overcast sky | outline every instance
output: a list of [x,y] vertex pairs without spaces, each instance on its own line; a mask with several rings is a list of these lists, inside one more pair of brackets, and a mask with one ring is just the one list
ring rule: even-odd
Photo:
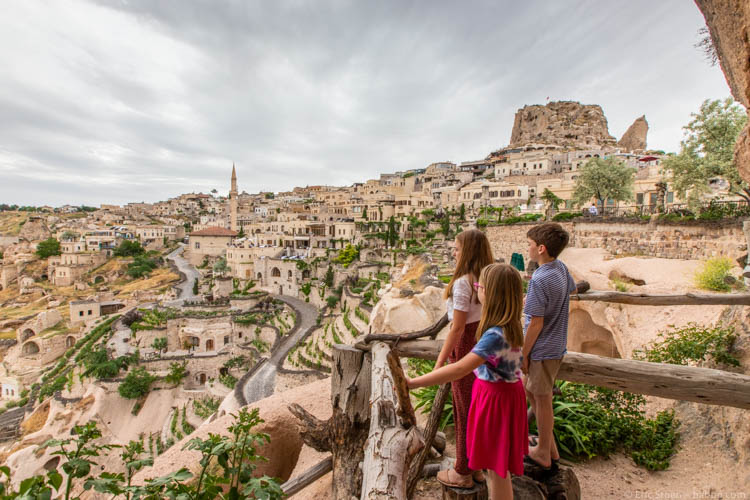
[[543,104],[549,100],[573,100],[602,106],[612,135],[619,138],[636,117],[645,114],[650,125],[648,146],[676,152],[684,126],[705,98],[725,98],[730,92],[719,66],[711,67],[693,46],[705,21],[694,3],[686,0],[496,1],[311,1],[63,0],[5,0],[0,18],[0,202],[41,205],[118,203],[162,200],[186,192],[228,191],[232,162],[236,163],[240,191],[285,190],[309,184],[345,185],[377,177],[380,173],[422,167],[439,160],[464,161],[480,159],[509,142],[515,110],[527,104]]

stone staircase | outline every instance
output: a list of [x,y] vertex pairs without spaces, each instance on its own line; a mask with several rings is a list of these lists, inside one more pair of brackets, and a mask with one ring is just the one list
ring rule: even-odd
[[26,407],[17,407],[19,408],[14,408],[0,415],[0,442],[16,439],[20,434],[20,425],[24,418]]

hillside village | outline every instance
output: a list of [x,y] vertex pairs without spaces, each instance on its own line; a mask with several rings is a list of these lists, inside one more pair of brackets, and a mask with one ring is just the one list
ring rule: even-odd
[[[32,474],[55,468],[60,459],[38,445],[90,419],[101,422],[105,442],[123,444],[136,439],[156,460],[155,471],[179,460],[180,443],[193,432],[240,408],[312,383],[324,401],[336,343],[355,345],[367,333],[407,333],[429,328],[443,317],[442,288],[452,275],[452,238],[464,228],[479,227],[488,233],[496,259],[514,263],[523,273],[533,272],[525,260],[525,231],[538,220],[560,220],[573,235],[573,247],[566,255],[575,278],[589,281],[595,289],[671,292],[693,291],[693,281],[683,278],[704,260],[720,255],[741,259],[747,248],[740,217],[723,225],[671,224],[666,216],[686,208],[662,173],[663,151],[648,150],[646,117],[638,118],[619,141],[610,135],[602,108],[568,101],[523,107],[517,113],[509,146],[487,153],[482,160],[442,161],[346,186],[304,186],[284,192],[247,193],[241,186],[251,186],[252,166],[232,165],[228,195],[189,193],[160,202],[102,206],[83,211],[72,206],[0,213],[2,264],[0,279],[0,407],[5,408],[0,417],[0,461],[10,465],[15,483]],[[571,310],[572,331],[568,349],[615,358],[629,358],[671,323],[714,322],[728,315],[741,325],[743,308],[671,306],[655,320],[635,307],[579,303]],[[572,197],[580,170],[591,159],[615,158],[634,171],[633,201],[576,204]],[[295,453],[303,458],[285,466],[284,479],[317,456],[300,443]],[[708,199],[742,206],[720,181],[711,187]],[[738,426],[738,435],[748,431],[739,411],[705,418]],[[736,455],[750,457],[739,437],[730,444]],[[734,269],[736,289],[742,288],[741,266]],[[103,463],[116,469],[115,460],[104,456]],[[283,428],[291,417],[279,417]],[[54,246],[49,256],[39,251]],[[647,254],[653,261],[639,262]]]

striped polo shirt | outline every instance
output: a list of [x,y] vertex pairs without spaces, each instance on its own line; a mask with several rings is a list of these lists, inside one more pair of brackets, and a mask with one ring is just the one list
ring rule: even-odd
[[557,260],[541,265],[533,274],[529,284],[524,309],[525,320],[524,333],[528,327],[531,317],[544,317],[543,328],[530,353],[530,360],[561,359],[566,352],[569,309],[569,296],[577,287],[566,266],[561,261]]

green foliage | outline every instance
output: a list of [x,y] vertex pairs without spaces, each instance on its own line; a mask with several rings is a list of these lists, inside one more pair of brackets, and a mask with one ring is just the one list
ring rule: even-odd
[[195,277],[192,290],[194,295],[198,295],[199,293],[199,279]]
[[176,362],[171,362],[169,372],[166,376],[164,380],[168,383],[176,386],[179,385],[183,378],[187,376],[187,362],[180,363]]
[[581,217],[583,214],[579,212],[559,212],[552,217],[552,221],[558,222],[562,222],[571,220],[577,217]]
[[600,206],[604,206],[605,200],[623,201],[632,199],[634,182],[635,170],[627,166],[622,162],[614,158],[591,158],[586,164],[581,167],[580,173],[577,179],[572,197],[578,205],[583,205],[593,198],[599,201]]
[[154,258],[149,258],[143,255],[137,255],[132,262],[128,264],[127,274],[133,278],[137,279],[149,275],[152,270],[158,267],[158,259]]
[[510,216],[505,218],[500,221],[500,224],[505,225],[510,225],[518,223],[533,222],[538,220],[542,218],[542,214],[523,214],[525,215],[514,216]]
[[158,378],[151,374],[142,367],[138,367],[130,371],[118,387],[118,392],[121,397],[128,399],[136,399],[146,395],[149,392],[151,384]]
[[222,275],[228,271],[230,270],[230,268],[227,264],[227,263],[226,259],[222,257],[223,258],[219,258],[213,266],[213,271],[218,274]]
[[140,255],[144,253],[145,249],[141,245],[139,241],[131,240],[124,240],[113,252],[114,255],[120,257],[130,257]]
[[43,259],[48,257],[53,256],[61,255],[61,246],[59,241],[53,237],[51,237],[38,243],[37,247],[35,252],[38,257]]
[[464,221],[466,220],[465,215],[466,210],[465,205],[463,202],[460,206],[459,213],[459,219],[460,221]]
[[596,456],[607,456],[621,449],[629,453],[636,463],[650,470],[662,470],[668,467],[677,444],[679,423],[675,419],[672,411],[659,412],[655,419],[646,419],[644,410],[645,400],[643,396],[591,386],[558,381],[556,385],[561,389],[561,395],[554,397],[553,404],[555,419],[555,437],[560,454],[568,459],[589,458]]
[[160,353],[166,350],[168,346],[167,337],[156,337],[154,339],[151,347]]
[[681,328],[658,333],[657,340],[652,342],[642,350],[634,350],[633,358],[653,362],[686,365],[691,361],[705,361],[709,359],[718,365],[739,366],[740,362],[734,352],[734,345],[738,337],[734,327],[718,325],[713,327],[707,327],[692,322]]
[[359,247],[351,244],[347,244],[347,246],[339,252],[339,255],[332,261],[341,264],[346,268],[355,260],[359,259]]
[[663,169],[670,174],[670,181],[679,197],[684,198],[688,195],[688,200],[693,203],[702,195],[709,191],[709,179],[719,176],[729,182],[731,192],[739,195],[746,199],[750,199],[750,188],[741,178],[734,160],[734,148],[736,140],[747,120],[747,116],[743,108],[730,98],[722,100],[705,100],[701,105],[699,112],[691,114],[692,119],[683,129],[685,135],[679,154],[663,159]]
[[[419,410],[423,413],[430,413],[438,390],[439,386],[430,386],[421,388],[411,391],[417,402],[414,409]],[[434,368],[435,364],[435,360],[425,360],[414,358],[409,358],[408,363],[411,378],[431,372]],[[439,429],[442,430],[446,427],[454,424],[453,419],[453,411],[452,392],[449,391],[445,401],[443,412],[440,419]]]
[[329,265],[324,278],[324,282],[326,286],[330,288],[333,287],[334,279],[334,272],[332,266],[333,265]]
[[227,374],[219,376],[219,380],[222,384],[231,389],[233,389],[234,388],[236,384],[238,379],[232,375],[227,373]]
[[193,407],[196,415],[203,419],[206,419],[216,412],[220,406],[221,400],[218,398],[207,396],[201,399],[197,399],[193,401]]
[[716,291],[731,291],[731,285],[727,282],[727,278],[731,276],[730,272],[734,264],[728,257],[717,257],[709,259],[703,263],[702,269],[695,274],[695,280],[698,287],[704,289]]
[[614,287],[616,291],[621,292],[626,292],[630,289],[630,284],[626,282],[616,278],[611,280],[611,283]]
[[296,263],[296,268],[301,271],[303,271],[309,267],[307,262],[306,262],[303,260],[297,260]]
[[549,188],[545,188],[541,197],[541,199],[545,201],[547,205],[555,210],[557,210],[560,204],[561,204],[565,201],[553,193]]
[[386,235],[386,245],[390,247],[395,247],[398,240],[398,234],[396,226],[395,218],[394,216],[390,216],[388,223]]
[[341,296],[335,295],[329,295],[326,299],[327,306],[331,309],[335,308],[339,301],[340,297]]

